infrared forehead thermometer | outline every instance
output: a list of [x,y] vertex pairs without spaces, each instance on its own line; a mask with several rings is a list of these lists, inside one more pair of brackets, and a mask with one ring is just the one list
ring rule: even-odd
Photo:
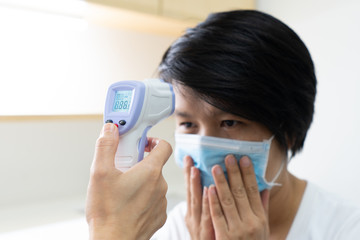
[[121,171],[125,171],[143,159],[144,155],[144,149],[147,144],[147,133],[149,129],[163,119],[169,116],[174,112],[175,100],[175,96],[171,85],[159,79],[147,79],[143,81],[122,81],[112,84],[109,88],[107,93],[104,116],[104,122],[118,124],[119,136],[119,143],[115,157],[115,167]]

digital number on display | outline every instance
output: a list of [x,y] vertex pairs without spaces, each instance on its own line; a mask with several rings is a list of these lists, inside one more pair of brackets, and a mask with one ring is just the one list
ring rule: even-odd
[[132,90],[128,90],[126,91],[117,91],[115,95],[115,99],[113,107],[113,111],[116,112],[127,112],[129,111],[132,97]]

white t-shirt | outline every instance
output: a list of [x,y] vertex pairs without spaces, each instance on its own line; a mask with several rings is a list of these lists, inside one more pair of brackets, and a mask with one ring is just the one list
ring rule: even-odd
[[[360,208],[349,204],[309,182],[306,188],[299,208],[286,240],[353,240],[360,239]],[[161,240],[191,240],[190,236],[185,224],[184,218],[187,210],[186,202],[181,202],[169,213],[168,218],[164,226],[154,235],[152,239]]]

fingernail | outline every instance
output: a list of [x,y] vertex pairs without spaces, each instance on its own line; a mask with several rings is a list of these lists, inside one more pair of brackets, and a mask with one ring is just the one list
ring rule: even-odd
[[241,158],[240,162],[240,166],[245,167],[249,167],[251,163],[249,158],[246,156],[245,156]]
[[229,165],[235,165],[235,161],[236,163],[235,158],[233,155],[229,155],[227,158],[227,161]]
[[216,193],[216,189],[214,185],[210,185],[209,189],[210,193],[210,194],[215,195]]
[[105,124],[103,128],[103,132],[113,132],[114,128],[114,124],[108,123],[106,124]]
[[223,171],[221,167],[219,166],[215,166],[215,173],[216,175],[220,175]]
[[191,165],[190,161],[191,161],[189,156],[185,156],[185,165],[187,166]]
[[114,124],[110,123],[106,123],[103,127],[101,133],[100,131],[100,136],[102,136],[102,138],[105,134],[106,133],[113,133],[115,128],[114,129]]

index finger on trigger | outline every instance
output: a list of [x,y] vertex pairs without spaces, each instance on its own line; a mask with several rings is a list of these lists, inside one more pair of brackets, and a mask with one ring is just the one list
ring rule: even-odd
[[172,149],[171,145],[167,142],[163,140],[158,140],[158,143],[154,146],[149,154],[144,160],[144,161],[148,161],[150,160],[152,165],[153,164],[158,165],[158,166],[163,167],[169,158],[172,153]]
[[148,137],[147,140],[147,145],[145,147],[145,151],[147,152],[151,152],[153,148],[154,149],[160,141],[160,139],[151,137]]

